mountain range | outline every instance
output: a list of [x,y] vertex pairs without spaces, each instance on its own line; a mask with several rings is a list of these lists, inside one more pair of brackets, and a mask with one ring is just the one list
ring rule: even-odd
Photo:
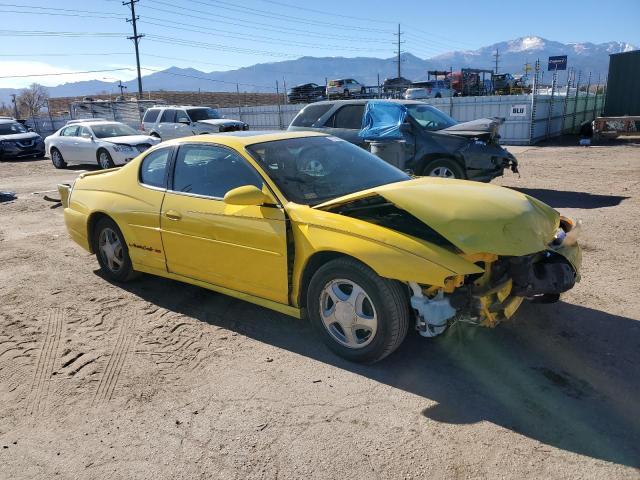
[[[277,80],[281,92],[285,81],[287,87],[305,82],[325,83],[325,79],[351,77],[368,85],[374,85],[388,77],[395,77],[397,69],[396,57],[383,59],[372,57],[315,57],[307,56],[292,60],[259,64],[234,70],[205,72],[192,68],[172,67],[143,76],[143,88],[147,91],[167,90],[172,91],[235,91],[238,87],[240,91],[255,92],[275,92]],[[588,43],[563,43],[549,40],[536,36],[526,36],[473,50],[450,52],[424,59],[407,52],[401,55],[402,76],[414,81],[426,79],[428,70],[455,70],[465,67],[488,69],[495,69],[495,53],[498,52],[498,71],[516,74],[523,72],[526,63],[533,65],[536,59],[540,59],[542,71],[546,70],[547,57],[557,55],[568,55],[568,67],[584,72],[585,77],[591,71],[594,84],[599,75],[602,79],[607,75],[609,54],[635,50],[639,48],[628,43],[615,41],[600,44]],[[93,80],[67,83],[48,88],[51,97],[81,96],[118,91],[114,83]],[[19,89],[0,88],[0,102],[8,103],[11,93],[19,93]],[[129,95],[137,91],[137,82],[133,80],[125,83]],[[550,74],[546,74],[545,81],[550,78]]]

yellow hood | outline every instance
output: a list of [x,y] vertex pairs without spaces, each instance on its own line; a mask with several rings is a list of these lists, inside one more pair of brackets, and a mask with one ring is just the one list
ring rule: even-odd
[[559,214],[553,208],[529,196],[508,188],[475,182],[427,177],[390,184],[351,194],[316,206],[316,208],[325,209],[370,196],[378,195],[422,221],[465,253],[493,253],[499,255],[520,256],[545,250],[552,239],[559,225]]

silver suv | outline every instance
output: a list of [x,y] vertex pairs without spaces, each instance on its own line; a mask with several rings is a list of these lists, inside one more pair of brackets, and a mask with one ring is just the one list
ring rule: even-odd
[[154,106],[145,112],[142,123],[142,129],[150,135],[165,140],[195,135],[243,130],[248,130],[249,126],[241,121],[222,118],[217,110],[207,107],[183,106]]

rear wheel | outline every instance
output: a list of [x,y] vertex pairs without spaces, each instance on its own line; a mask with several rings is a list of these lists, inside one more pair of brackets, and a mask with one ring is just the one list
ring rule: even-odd
[[307,294],[307,303],[309,316],[314,328],[329,348],[339,355],[349,360],[359,362],[377,362],[397,349],[406,336],[410,317],[407,297],[402,285],[398,282],[382,278],[364,264],[349,258],[341,258],[326,263],[316,272],[311,280]]
[[133,270],[131,260],[128,253],[128,247],[120,230],[116,223],[111,219],[107,217],[102,217],[98,222],[94,230],[94,236],[93,240],[94,250],[102,271],[107,278],[114,281],[121,282],[125,282],[136,277],[138,273]]
[[429,176],[456,179],[464,179],[465,177],[464,172],[456,162],[450,159],[444,158],[438,158],[440,159],[435,159],[428,162],[423,171],[423,176]]
[[55,148],[51,148],[50,153],[53,166],[57,169],[61,169],[66,168],[67,164],[64,160],[63,156],[62,155],[59,151],[59,150]]
[[109,153],[109,152],[104,149],[100,149],[97,153],[97,157],[99,166],[103,169],[106,169],[115,167],[115,165]]

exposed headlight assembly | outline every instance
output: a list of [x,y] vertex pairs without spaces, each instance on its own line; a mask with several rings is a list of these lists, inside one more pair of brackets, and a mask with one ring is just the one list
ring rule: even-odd
[[560,219],[560,225],[555,234],[553,240],[549,243],[550,247],[556,249],[562,247],[576,245],[581,230],[582,224],[581,220],[576,221],[567,217],[561,216]]

